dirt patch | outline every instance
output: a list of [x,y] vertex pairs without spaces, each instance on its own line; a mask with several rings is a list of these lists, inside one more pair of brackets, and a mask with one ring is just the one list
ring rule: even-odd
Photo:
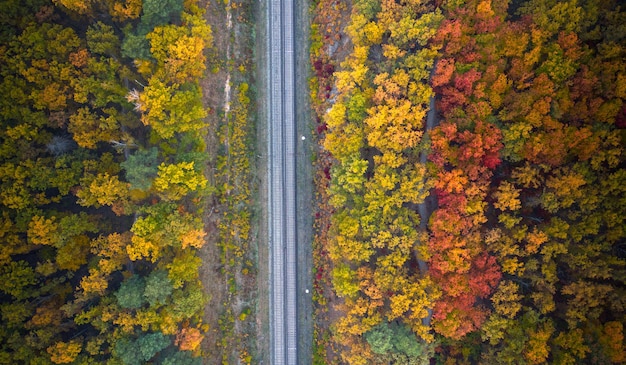
[[264,261],[258,244],[261,233],[259,199],[255,152],[253,145],[256,132],[256,86],[254,61],[254,10],[249,2],[232,1],[227,4],[219,0],[205,0],[200,3],[207,10],[205,16],[213,31],[214,42],[212,48],[207,51],[207,72],[200,82],[204,93],[204,104],[210,111],[207,121],[206,149],[209,159],[206,171],[207,178],[217,191],[207,203],[204,220],[208,243],[200,252],[203,263],[200,274],[205,289],[210,298],[205,309],[204,321],[209,327],[203,343],[204,364],[235,364],[262,363],[266,353],[258,339],[263,323],[267,321],[263,316],[267,309],[260,306],[264,301],[259,299],[263,286],[261,278],[267,277],[261,268]]
[[[210,301],[205,308],[203,321],[209,326],[203,343],[204,363],[209,364],[220,364],[222,355],[218,345],[220,340],[220,334],[218,322],[220,313],[224,311],[223,298],[227,290],[225,279],[220,270],[220,250],[218,246],[219,236],[217,229],[220,213],[223,209],[214,197],[208,201],[203,219],[208,242],[200,251],[199,255],[203,263],[200,272],[200,278]],[[212,73],[212,69],[219,65],[213,65],[213,51],[209,51],[206,77],[199,81],[203,91],[203,101],[205,106],[211,110],[206,122],[208,131],[205,142],[209,160],[205,173],[210,184],[214,186],[216,182],[215,173],[219,143],[217,135],[214,131],[218,130],[221,122],[215,106],[224,105],[224,93],[212,85],[224,85],[226,78],[226,72],[222,71]],[[201,6],[207,10],[205,16],[213,31],[214,43],[213,48],[218,49],[223,48],[228,40],[228,35],[218,30],[223,29],[216,25],[224,18],[223,6],[218,6],[215,1],[201,1]],[[222,16],[217,15],[222,12]]]
[[315,206],[313,196],[313,166],[311,162],[312,155],[316,152],[317,145],[313,137],[311,103],[308,85],[311,67],[309,60],[310,36],[310,25],[309,2],[305,0],[295,0],[295,24],[297,24],[295,37],[296,65],[296,93],[296,131],[297,135],[296,148],[296,175],[297,243],[297,285],[298,295],[297,299],[298,319],[298,364],[305,365],[311,364],[313,335],[312,280],[312,268],[313,212]]
[[267,33],[267,1],[259,1],[254,3],[255,27],[256,36],[254,61],[256,66],[256,81],[255,85],[257,117],[256,144],[256,160],[257,172],[256,176],[258,187],[256,199],[257,203],[255,213],[258,220],[256,235],[259,243],[257,247],[257,312],[256,316],[257,326],[256,343],[258,364],[270,364],[270,348],[269,289],[269,268],[268,223],[267,168],[268,164],[267,125],[268,119],[266,103],[268,86],[267,69],[268,62]]

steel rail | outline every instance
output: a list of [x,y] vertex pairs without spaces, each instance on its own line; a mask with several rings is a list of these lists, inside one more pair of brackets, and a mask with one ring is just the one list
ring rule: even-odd
[[269,199],[268,214],[270,258],[270,283],[271,357],[273,365],[297,365],[297,279],[296,256],[297,239],[296,222],[296,178],[295,174],[296,160],[295,103],[294,93],[295,87],[294,18],[294,0],[270,0],[268,13],[269,55],[268,83],[270,88],[268,107],[268,175]]

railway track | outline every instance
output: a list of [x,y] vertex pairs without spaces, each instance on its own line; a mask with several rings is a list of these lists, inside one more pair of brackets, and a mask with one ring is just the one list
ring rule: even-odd
[[296,160],[295,84],[294,23],[294,0],[270,0],[268,11],[268,82],[269,86],[268,115],[268,157],[269,217],[268,222],[270,262],[270,333],[271,361],[273,365],[294,365],[298,364],[297,341],[298,336],[297,319],[297,278],[296,255],[297,245],[296,178],[295,174]]

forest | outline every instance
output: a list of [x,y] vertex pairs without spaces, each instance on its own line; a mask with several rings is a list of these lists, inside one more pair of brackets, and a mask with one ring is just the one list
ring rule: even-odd
[[202,319],[207,296],[199,279],[199,250],[206,242],[202,217],[205,198],[214,190],[204,174],[206,160],[205,145],[207,107],[202,104],[202,91],[198,81],[205,71],[205,50],[212,45],[212,32],[195,0],[9,0],[0,2],[0,111],[1,127],[0,140],[0,318],[0,364],[154,364],[181,365],[201,364],[203,334],[208,330]]
[[[617,0],[316,0],[311,2],[310,97],[318,149],[315,161],[314,318],[314,364],[625,364],[626,282],[626,8]],[[200,365],[204,361],[254,363],[255,323],[256,270],[253,253],[254,147],[255,89],[246,82],[254,70],[251,46],[207,70],[215,36],[199,0],[6,0],[0,2],[0,281],[0,364]],[[217,112],[203,103],[203,76],[227,72],[233,75],[232,110]],[[211,234],[216,236],[215,255],[226,292],[209,295],[200,278],[202,258]],[[253,32],[251,2],[229,3],[214,12],[233,12],[245,31]],[[204,310],[208,303],[216,304],[210,333]],[[207,120],[220,113],[227,122],[214,130]],[[213,229],[207,230],[206,217],[213,215]]]
[[316,0],[312,6],[310,91],[321,152],[316,161],[317,204],[314,249],[315,323],[313,364],[626,364],[624,333],[626,301],[626,168],[624,151],[626,130],[626,11],[619,1],[577,0],[355,0],[351,2]]

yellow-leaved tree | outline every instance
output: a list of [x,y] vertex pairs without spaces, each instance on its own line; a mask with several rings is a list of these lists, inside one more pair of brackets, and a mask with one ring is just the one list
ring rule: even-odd
[[194,161],[190,162],[183,162],[176,164],[170,164],[162,163],[158,168],[158,174],[154,181],[153,186],[158,193],[166,200],[178,200],[191,192],[197,191],[206,187],[207,181],[201,172],[196,171],[194,167]]
[[76,358],[80,354],[82,347],[80,343],[76,341],[71,341],[69,342],[58,342],[54,345],[47,348],[47,351],[50,355],[52,362],[56,364],[65,364],[72,363]]
[[120,181],[117,175],[111,175],[108,173],[100,173],[94,177],[88,184],[86,183],[76,194],[79,199],[78,204],[89,207],[92,206],[98,208],[102,206],[110,206],[119,201],[127,201],[129,194],[129,184],[125,182]]

